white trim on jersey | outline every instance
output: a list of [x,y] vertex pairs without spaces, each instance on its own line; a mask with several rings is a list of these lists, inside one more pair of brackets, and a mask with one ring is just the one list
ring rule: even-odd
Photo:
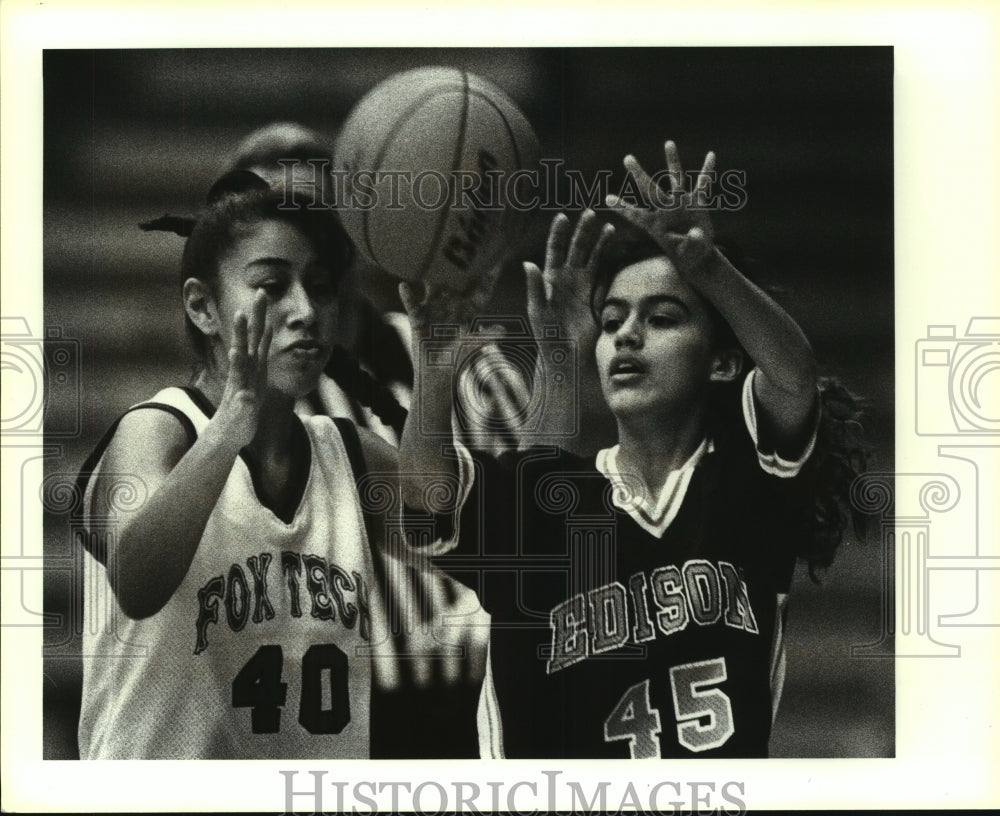
[[491,650],[488,644],[487,651],[486,668],[477,709],[477,724],[480,759],[504,759],[502,724],[498,701],[492,679]]
[[750,371],[744,382],[742,392],[742,408],[746,426],[754,443],[761,468],[769,474],[782,478],[791,478],[797,475],[811,455],[816,442],[819,420],[819,412],[817,411],[816,420],[810,439],[801,456],[794,460],[786,460],[774,452],[763,452],[759,446],[756,407],[752,384],[759,369],[755,368]]
[[770,682],[772,701],[772,725],[776,717],[782,694],[785,677],[786,663],[786,654],[784,640],[784,616],[789,596],[788,593],[777,593],[776,598],[776,609],[770,668]]
[[[670,472],[655,502],[636,488],[636,479],[623,478],[617,464],[618,445],[599,451],[596,456],[596,468],[611,481],[615,488],[612,498],[614,504],[633,518],[642,528],[656,537],[661,537],[678,513],[694,470],[704,456],[714,451],[713,441],[706,438],[682,467]],[[742,390],[742,408],[745,425],[756,449],[759,465],[766,473],[783,478],[791,478],[797,475],[811,455],[815,445],[819,422],[818,414],[811,436],[801,456],[795,461],[786,460],[775,453],[762,452],[759,447],[755,400],[752,385],[758,369],[754,367],[746,377]],[[473,486],[475,472],[471,453],[459,439],[457,420],[452,414],[453,440],[457,452],[459,489],[458,509],[463,507]],[[456,543],[440,541],[438,553],[452,549]]]
[[619,445],[599,451],[596,458],[596,467],[614,486],[612,500],[616,507],[627,513],[646,531],[657,538],[661,537],[679,512],[695,468],[701,461],[703,457],[715,449],[711,440],[705,439],[681,467],[670,472],[655,502],[642,492],[635,489],[636,480],[623,477],[618,466],[617,458],[619,450]]
[[[660,539],[679,511],[695,468],[706,455],[714,451],[713,441],[705,438],[689,459],[678,469],[670,472],[655,501],[636,488],[636,480],[623,477],[617,462],[619,445],[599,451],[596,458],[596,468],[611,481],[615,488],[611,498],[615,506],[627,513],[646,531]],[[758,446],[758,432],[752,383],[758,369],[754,368],[745,379],[742,394],[742,405],[745,424],[755,446],[760,467],[768,474],[784,478],[795,477],[810,456],[815,445],[818,422],[801,457],[795,461],[784,460],[775,453],[763,453]]]

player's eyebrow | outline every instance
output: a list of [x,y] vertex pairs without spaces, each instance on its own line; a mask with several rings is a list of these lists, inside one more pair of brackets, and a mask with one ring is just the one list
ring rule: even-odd
[[668,303],[676,305],[682,309],[685,313],[690,314],[690,308],[687,303],[677,296],[671,295],[656,295],[642,299],[643,305],[658,305],[662,303]]
[[249,268],[257,266],[273,266],[290,267],[291,263],[286,259],[278,257],[265,256],[265,257],[255,259],[247,264],[246,267]]
[[[676,305],[682,309],[686,314],[690,314],[690,308],[683,300],[676,296],[672,295],[653,295],[640,299],[640,305],[644,307],[659,305],[661,303],[668,303]],[[609,306],[615,306],[626,309],[630,307],[631,303],[621,298],[607,298],[602,305],[602,310]]]

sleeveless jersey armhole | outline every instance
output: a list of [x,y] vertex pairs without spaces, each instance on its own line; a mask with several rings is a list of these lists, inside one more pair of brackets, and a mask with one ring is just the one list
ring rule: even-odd
[[[356,427],[349,419],[338,417],[331,417],[339,433],[346,451],[356,485],[360,485],[363,478],[367,473],[367,468],[362,446]],[[361,501],[361,508],[370,549],[376,540],[377,522],[371,510],[365,507],[365,503]]]
[[[175,417],[181,424],[185,432],[189,448],[193,445],[197,437],[196,429],[188,416],[175,406],[158,402],[144,402],[131,407],[122,413],[110,426],[82,465],[75,481],[76,494],[79,498],[72,515],[75,522],[82,524],[88,514],[86,506],[87,489],[96,469],[113,438],[123,418],[128,414],[141,409],[154,409],[164,411]],[[87,551],[106,567],[107,555],[103,540],[90,536],[84,536],[81,543]]]

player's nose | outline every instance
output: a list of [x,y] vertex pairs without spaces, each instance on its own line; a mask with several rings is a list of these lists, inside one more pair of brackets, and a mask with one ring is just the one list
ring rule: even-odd
[[291,283],[286,293],[285,301],[286,313],[288,322],[293,325],[303,324],[308,326],[314,324],[317,318],[317,306],[303,282],[296,280]]
[[631,315],[625,318],[615,333],[614,340],[615,348],[632,347],[638,347],[642,345],[642,337],[641,324],[636,315]]

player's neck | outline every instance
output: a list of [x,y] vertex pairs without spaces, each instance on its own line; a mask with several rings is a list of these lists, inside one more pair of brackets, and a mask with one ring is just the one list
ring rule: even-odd
[[294,402],[292,398],[273,391],[269,391],[260,410],[257,432],[248,447],[262,457],[269,456],[286,457],[291,450],[291,441],[294,423],[298,421],[294,412]]
[[617,460],[618,469],[623,473],[630,473],[640,477],[652,495],[658,495],[669,473],[682,467],[690,458],[704,439],[704,426],[700,415],[689,415],[683,420],[667,420],[663,418],[651,418],[644,420],[618,421],[619,445]]

